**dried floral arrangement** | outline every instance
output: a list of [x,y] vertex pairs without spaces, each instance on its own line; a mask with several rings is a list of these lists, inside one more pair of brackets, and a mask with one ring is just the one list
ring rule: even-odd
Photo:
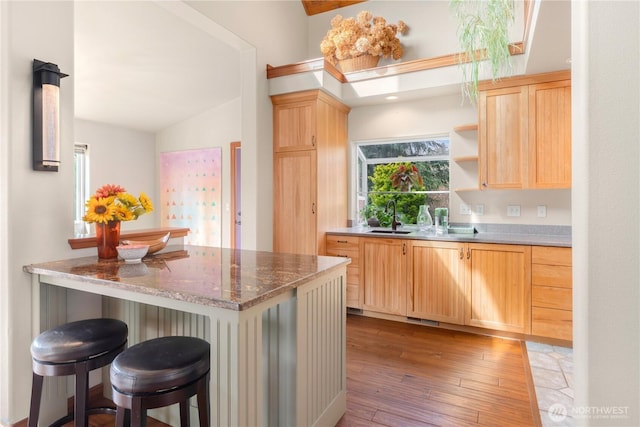
[[395,24],[390,24],[382,17],[374,17],[370,11],[361,11],[356,18],[344,18],[340,15],[336,15],[331,21],[331,28],[326,34],[320,46],[322,54],[327,61],[335,65],[341,60],[358,57],[366,54],[385,58],[392,57],[395,61],[403,56],[403,48],[396,34],[406,34],[409,28],[402,20]]

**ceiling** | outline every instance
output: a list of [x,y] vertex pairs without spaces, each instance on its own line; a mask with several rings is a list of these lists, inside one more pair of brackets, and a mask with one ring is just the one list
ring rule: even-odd
[[[106,123],[137,130],[154,133],[207,110],[226,103],[240,96],[240,58],[238,49],[159,6],[163,2],[129,1],[75,2],[75,67],[73,74],[75,81],[75,112],[77,118]],[[526,73],[534,73],[568,68],[567,60],[570,55],[570,1],[545,0],[541,3],[529,50],[529,58]]]
[[180,18],[154,2],[138,1],[93,1],[75,3],[75,67],[73,74],[75,81],[75,112],[77,118],[118,125],[127,128],[153,133],[238,97],[240,93],[239,56],[238,50]]

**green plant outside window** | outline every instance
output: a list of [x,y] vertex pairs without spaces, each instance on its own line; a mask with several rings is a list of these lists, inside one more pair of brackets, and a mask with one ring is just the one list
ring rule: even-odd
[[396,202],[398,218],[402,224],[415,224],[420,205],[429,205],[431,213],[437,207],[449,207],[449,141],[447,136],[413,140],[391,141],[369,143],[361,143],[357,145],[358,157],[358,188],[357,201],[361,222],[375,217],[384,228],[391,224],[391,214],[385,210],[390,199]]

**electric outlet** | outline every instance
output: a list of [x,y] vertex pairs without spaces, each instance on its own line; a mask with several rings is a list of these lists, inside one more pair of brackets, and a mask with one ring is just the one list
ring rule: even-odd
[[537,216],[541,218],[543,218],[547,216],[547,210],[545,205],[538,205],[537,208]]
[[520,215],[520,205],[508,205],[507,208],[507,216],[514,217],[519,217]]
[[471,210],[469,206],[469,205],[463,203],[461,204],[460,205],[460,214],[463,215],[471,215]]
[[478,216],[483,216],[484,214],[484,205],[482,204],[477,204],[475,207],[475,214]]

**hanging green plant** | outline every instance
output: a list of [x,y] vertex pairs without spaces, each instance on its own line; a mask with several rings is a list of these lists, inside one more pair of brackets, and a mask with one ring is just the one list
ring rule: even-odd
[[458,37],[461,48],[460,59],[464,79],[462,87],[463,93],[473,104],[477,100],[478,92],[478,79],[480,63],[485,60],[490,64],[491,77],[494,81],[503,75],[507,75],[511,73],[509,29],[514,22],[514,0],[450,0],[450,6],[458,21]]

